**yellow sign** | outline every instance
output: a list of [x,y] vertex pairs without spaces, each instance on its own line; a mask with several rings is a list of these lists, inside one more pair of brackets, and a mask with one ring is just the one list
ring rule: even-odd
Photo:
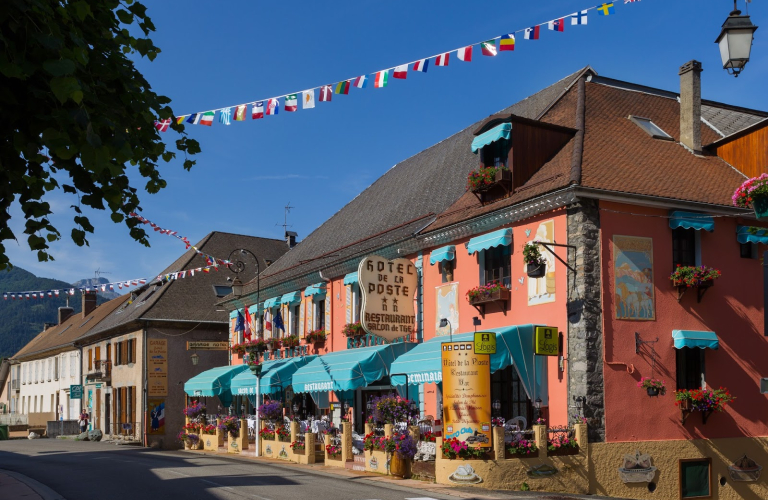
[[447,342],[441,344],[441,356],[443,389],[444,439],[457,438],[472,447],[488,448],[492,447],[491,414],[490,354],[475,354],[473,341],[467,342]]
[[535,328],[535,355],[552,356],[556,356],[560,354],[559,343],[559,336],[558,329],[554,327],[539,326]]
[[227,350],[229,346],[227,341],[187,341],[187,350]]
[[147,397],[166,397],[168,394],[168,381],[167,377],[168,373],[167,343],[167,339],[153,339],[147,339]]
[[479,354],[496,354],[496,334],[492,332],[475,332],[474,339],[474,353]]

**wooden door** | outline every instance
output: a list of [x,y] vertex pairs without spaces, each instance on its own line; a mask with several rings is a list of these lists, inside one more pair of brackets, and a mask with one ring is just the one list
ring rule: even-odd
[[95,400],[93,411],[93,429],[100,429],[101,401],[101,389],[96,389]]

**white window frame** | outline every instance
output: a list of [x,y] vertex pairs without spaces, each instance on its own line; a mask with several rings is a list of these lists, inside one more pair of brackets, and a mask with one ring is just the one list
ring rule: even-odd
[[361,302],[362,300],[360,287],[359,283],[353,283],[351,287],[352,295],[352,323],[361,322]]
[[[324,324],[325,318],[325,309],[321,315],[319,306],[320,302],[326,302],[325,298],[321,299],[315,300],[312,301],[313,313],[313,321],[312,330],[316,330],[320,329],[320,325],[321,317]],[[324,306],[327,307],[327,302]]]

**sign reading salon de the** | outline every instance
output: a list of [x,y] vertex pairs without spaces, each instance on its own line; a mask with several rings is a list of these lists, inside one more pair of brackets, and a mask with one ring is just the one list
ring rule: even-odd
[[389,341],[410,334],[413,330],[415,323],[414,295],[418,284],[417,269],[410,260],[403,258],[389,260],[375,255],[367,257],[360,262],[358,270],[358,279],[362,294],[362,314],[361,323],[363,328],[367,333],[379,336]]

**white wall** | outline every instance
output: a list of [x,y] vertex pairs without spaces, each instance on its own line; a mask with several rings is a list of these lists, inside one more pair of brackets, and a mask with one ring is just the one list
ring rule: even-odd
[[[80,353],[77,349],[57,354],[57,355],[30,361],[22,361],[20,374],[21,380],[17,413],[28,414],[34,412],[42,413],[51,412],[55,413],[58,419],[60,410],[64,419],[69,420],[77,419],[80,411],[80,402],[74,399],[70,404],[69,395],[70,385],[82,385]],[[59,407],[56,407],[57,395]],[[55,368],[58,362],[58,372]]]

